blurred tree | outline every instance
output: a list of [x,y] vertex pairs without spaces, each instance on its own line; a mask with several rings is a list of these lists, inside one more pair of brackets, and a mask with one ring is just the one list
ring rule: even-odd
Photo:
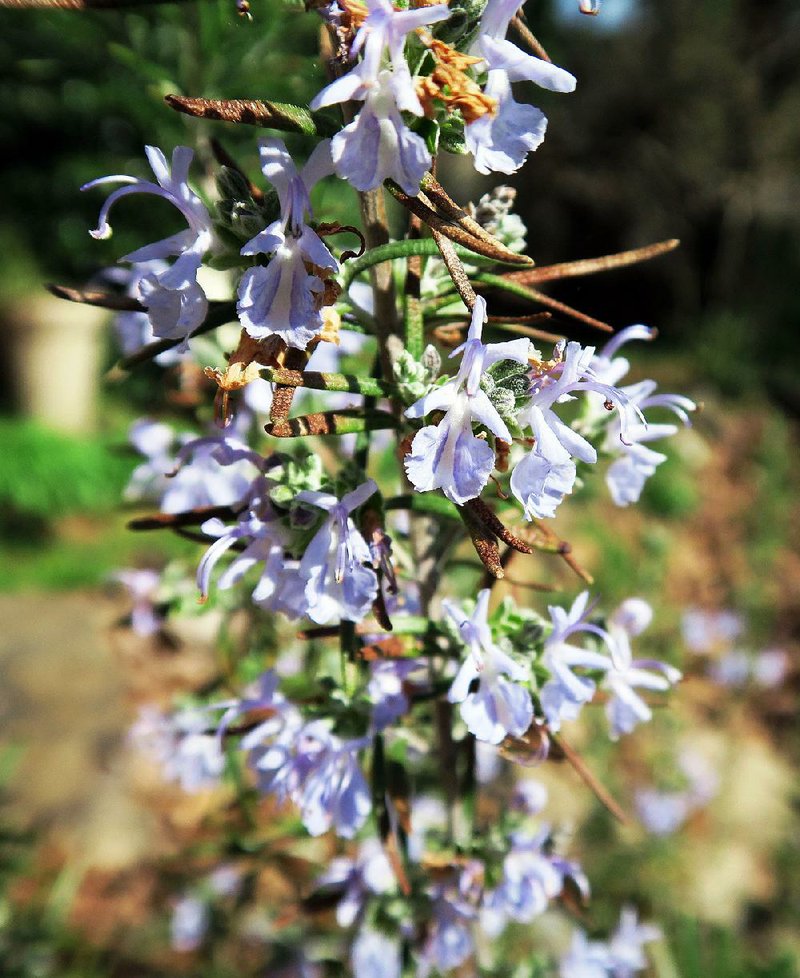
[[[683,241],[679,252],[630,273],[625,271],[560,286],[559,296],[619,326],[639,319],[666,328],[667,334],[703,356],[703,373],[736,389],[770,378],[770,390],[800,410],[800,391],[788,362],[797,352],[795,332],[800,321],[800,212],[796,203],[800,193],[800,126],[800,8],[789,0],[640,0],[605,29],[602,18],[619,0],[606,0],[598,18],[557,17],[560,5],[553,3],[553,57],[576,74],[580,85],[569,101],[551,98],[546,107],[552,119],[548,139],[523,177],[536,187],[520,186],[523,216],[531,229],[532,252],[540,263],[593,255],[675,236]],[[547,229],[538,248],[536,228]]]
[[[4,230],[0,232],[0,244],[7,257],[6,271],[0,270],[0,290],[9,288],[9,264],[30,269],[29,274],[81,278],[99,264],[159,235],[174,215],[166,204],[137,208],[135,222],[117,221],[115,248],[103,256],[88,235],[103,196],[81,197],[77,188],[91,178],[110,173],[149,174],[142,150],[157,135],[168,151],[176,143],[189,141],[187,126],[203,130],[204,123],[175,114],[164,105],[163,96],[169,92],[216,97],[264,97],[305,103],[321,80],[309,75],[307,57],[316,45],[317,23],[298,6],[295,27],[285,32],[285,17],[274,16],[281,0],[260,0],[253,4],[253,22],[239,16],[233,0],[214,0],[132,11],[0,11],[0,181]],[[255,167],[255,131],[241,126],[214,133]]]

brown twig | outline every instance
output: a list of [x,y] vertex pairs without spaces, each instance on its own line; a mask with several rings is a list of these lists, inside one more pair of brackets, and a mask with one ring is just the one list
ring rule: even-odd
[[468,229],[464,222],[438,212],[422,191],[414,197],[407,194],[392,181],[386,181],[387,188],[398,201],[431,228],[476,254],[501,262],[519,265],[531,265],[532,259],[511,251],[481,229],[483,233],[479,235]]
[[[270,422],[263,427],[267,435],[279,438],[290,438],[314,435],[335,435],[350,434],[357,430],[379,430],[392,429],[398,426],[398,418],[387,412],[378,411],[366,412],[359,409],[355,411],[325,412],[314,413],[291,419]],[[353,422],[363,419],[369,427],[355,428]]]
[[501,521],[487,503],[480,498],[476,498],[468,501],[465,505],[481,523],[508,546],[520,553],[527,554],[533,553],[533,548],[520,538],[514,535]]
[[186,0],[0,0],[0,8],[21,9],[52,9],[75,10],[111,10],[163,4],[173,2],[186,2]]
[[465,505],[458,508],[459,513],[467,529],[476,552],[487,572],[493,579],[502,579],[505,575],[496,536],[476,515],[472,509]]
[[549,63],[553,62],[544,47],[530,30],[525,22],[522,14],[519,11],[511,20],[510,26],[537,57]]
[[623,825],[631,825],[631,819],[586,764],[578,753],[562,737],[551,732],[550,737],[552,741],[563,753],[566,759],[584,782],[608,811]]
[[[276,383],[274,387],[270,413],[270,422],[278,424],[284,423],[288,418],[297,387],[296,385]],[[289,370],[302,376],[302,372],[309,359],[309,352],[287,347],[284,359],[284,370]]]
[[197,526],[212,518],[217,518],[227,521],[235,519],[239,511],[230,506],[208,506],[180,513],[158,513],[143,517],[134,518],[127,523],[127,529],[142,531],[159,529]]
[[679,239],[670,239],[636,249],[621,252],[595,258],[572,261],[515,272],[506,273],[503,277],[524,285],[566,278],[594,274],[628,266],[637,263],[650,260],[672,251],[680,245]]
[[467,273],[450,240],[437,230],[431,228],[431,234],[440,252],[441,256],[455,287],[468,309],[472,311],[476,298],[476,294],[469,280]]
[[492,252],[492,256],[504,261],[511,261],[518,264],[533,265],[533,260],[529,257],[510,250],[504,244],[491,234],[466,211],[452,199],[432,173],[427,173],[424,177],[421,185],[424,196],[444,217],[457,224],[479,241],[483,241]]
[[86,304],[115,311],[128,312],[143,312],[147,309],[143,304],[133,297],[111,293],[76,289],[53,283],[48,283],[45,287],[53,296],[72,302]]
[[613,332],[612,325],[594,318],[564,303],[536,290],[529,288],[527,290],[529,298],[567,316],[604,332]]
[[241,99],[210,99],[202,97],[184,96],[172,93],[165,96],[165,102],[174,110],[193,117],[236,124],[243,124],[286,131],[303,132],[309,135],[318,135],[317,122],[308,111],[292,106],[265,100]]

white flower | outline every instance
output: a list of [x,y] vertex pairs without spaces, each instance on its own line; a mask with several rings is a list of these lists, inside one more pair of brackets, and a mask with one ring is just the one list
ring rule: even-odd
[[267,266],[256,265],[245,272],[239,285],[237,311],[247,333],[257,340],[277,334],[291,347],[305,349],[311,339],[319,333],[323,324],[320,308],[324,284],[319,276],[308,272],[307,264],[323,270],[338,271],[338,263],[316,233],[304,220],[312,215],[309,193],[315,183],[332,172],[330,141],[325,140],[319,143],[302,169],[297,170],[282,140],[275,138],[260,141],[259,148],[262,170],[279,195],[281,217],[245,244],[240,251],[244,255],[268,254],[272,256]]
[[330,493],[305,490],[296,495],[298,500],[328,511],[327,517],[309,544],[300,562],[299,575],[305,582],[306,613],[315,622],[323,624],[335,617],[346,620],[359,621],[367,614],[377,593],[377,576],[371,566],[364,566],[371,561],[369,549],[363,537],[349,516],[378,490],[376,483],[371,478],[341,499]]
[[449,499],[458,505],[478,496],[487,483],[494,464],[495,455],[490,445],[473,434],[472,423],[478,422],[490,430],[498,439],[511,443],[511,435],[506,424],[480,385],[481,376],[491,364],[504,359],[511,359],[527,365],[529,342],[523,339],[496,344],[483,344],[481,340],[482,328],[486,318],[486,305],[483,297],[477,297],[473,311],[471,323],[466,342],[450,356],[464,352],[457,376],[429,393],[406,410],[406,417],[420,418],[437,410],[447,412],[438,425],[428,425],[417,432],[405,461],[407,476],[418,492],[441,488]]
[[[461,715],[469,730],[477,739],[493,744],[500,743],[507,735],[522,736],[533,721],[532,701],[528,689],[522,685],[528,678],[527,670],[499,648],[493,641],[487,618],[490,591],[485,589],[478,593],[476,606],[471,616],[467,617],[461,608],[452,601],[444,601],[443,606],[450,618],[458,625],[461,637],[469,652],[448,692],[448,701],[461,704]],[[473,684],[477,680],[477,688],[473,689]]]
[[545,641],[543,661],[551,676],[542,689],[541,702],[550,729],[557,732],[560,728],[562,721],[576,719],[583,705],[592,699],[596,688],[594,680],[586,676],[576,674],[573,670],[577,668],[606,671],[612,667],[611,658],[600,653],[582,648],[567,641],[569,637],[580,632],[597,635],[613,650],[613,644],[608,634],[598,627],[584,621],[592,609],[588,605],[588,590],[578,596],[568,612],[558,606],[551,606],[549,610],[553,624],[553,631]]
[[497,102],[494,113],[482,116],[465,127],[465,142],[473,155],[475,168],[484,175],[491,172],[514,173],[524,162],[528,153],[538,148],[544,138],[547,120],[540,110],[530,105],[517,103],[512,96],[511,82],[528,80],[554,92],[572,92],[576,84],[575,78],[563,69],[523,51],[505,38],[509,23],[521,5],[520,0],[489,0],[483,12],[478,34],[469,53],[483,59],[483,66],[488,72],[484,94]]
[[651,720],[652,710],[636,691],[637,688],[664,692],[681,679],[681,672],[670,665],[654,660],[633,660],[630,639],[637,636],[646,629],[652,618],[652,608],[640,598],[632,598],[623,602],[609,619],[608,628],[615,649],[614,660],[604,677],[603,686],[611,695],[605,709],[611,726],[611,739],[616,739],[622,734],[631,732],[637,724]]
[[171,168],[161,150],[147,145],[145,153],[158,183],[125,175],[112,175],[91,181],[80,189],[85,190],[108,183],[122,183],[126,185],[112,192],[101,209],[97,228],[89,233],[97,239],[109,238],[112,232],[107,218],[111,208],[119,199],[132,194],[147,193],[164,198],[180,211],[189,225],[186,230],[136,250],[120,260],[134,262],[147,262],[177,256],[177,260],[167,270],[144,275],[139,286],[140,299],[147,308],[154,335],[166,339],[181,339],[185,350],[190,333],[202,323],[207,313],[207,302],[204,292],[197,282],[197,274],[205,254],[214,244],[211,218],[205,206],[188,185],[188,172],[194,151],[180,145],[173,150]]
[[431,158],[423,139],[408,129],[399,113],[406,111],[418,116],[423,116],[423,109],[415,92],[413,79],[404,55],[405,36],[421,27],[449,18],[450,12],[446,3],[410,9],[397,9],[387,0],[367,0],[369,12],[356,34],[351,50],[351,57],[361,53],[364,57],[352,70],[323,89],[310,103],[312,110],[353,100],[365,103],[355,120],[332,139],[332,156],[337,174],[361,191],[373,189],[389,178],[393,179],[410,195],[417,195],[422,177],[431,164]]

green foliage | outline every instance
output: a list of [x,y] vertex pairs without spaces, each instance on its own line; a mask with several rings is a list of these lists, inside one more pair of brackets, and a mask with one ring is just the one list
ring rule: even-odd
[[745,951],[741,941],[731,930],[700,923],[696,919],[682,918],[671,929],[669,936],[675,971],[682,978],[793,978],[796,974],[796,962],[790,953],[773,954],[760,961]]
[[24,521],[29,518],[51,520],[71,513],[107,511],[118,505],[120,494],[133,468],[133,459],[110,451],[110,446],[100,439],[62,434],[43,427],[36,422],[0,419],[0,511],[7,533],[25,535]]
[[[166,205],[141,208],[126,228],[124,204],[112,243],[99,247],[86,233],[94,224],[100,200],[97,195],[80,196],[77,189],[90,179],[109,173],[148,174],[142,151],[145,144],[157,143],[168,153],[176,143],[206,146],[194,174],[197,182],[210,155],[207,138],[210,123],[181,116],[162,101],[167,93],[212,97],[263,97],[303,105],[319,87],[323,77],[308,71],[308,58],[316,50],[316,21],[299,9],[287,15],[282,0],[260,0],[252,23],[237,15],[234,0],[212,0],[198,4],[183,4],[123,13],[99,13],[0,11],[0,97],[4,110],[0,119],[0,173],[6,222],[16,229],[11,252],[19,266],[32,260],[47,273],[85,278],[97,265],[113,263],[118,256],[174,230],[175,218]],[[255,138],[266,133],[248,126],[218,127],[213,134],[256,175]],[[29,148],[37,144],[46,148],[48,166],[38,166]],[[253,91],[252,79],[264,79],[261,90]],[[0,291],[14,287],[13,281],[0,284]]]

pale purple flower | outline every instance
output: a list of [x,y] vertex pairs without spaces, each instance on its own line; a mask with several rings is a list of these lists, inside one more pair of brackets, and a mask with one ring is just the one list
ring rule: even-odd
[[413,798],[411,809],[411,828],[407,841],[409,858],[414,862],[419,862],[423,857],[426,846],[426,836],[433,830],[444,830],[447,825],[447,810],[441,799],[432,796],[425,795]]
[[214,712],[230,704],[222,703],[202,708],[186,708],[168,716],[153,707],[143,707],[129,734],[131,741],[147,753],[161,768],[165,780],[178,782],[186,793],[195,793],[218,786],[226,762],[217,737],[209,728]]
[[744,621],[741,615],[731,610],[708,611],[697,608],[692,608],[684,612],[682,620],[682,632],[684,641],[689,650],[696,654],[708,654],[731,645],[744,631]]
[[409,130],[400,113],[406,111],[418,116],[423,115],[423,109],[415,92],[413,80],[403,52],[406,35],[424,26],[446,19],[451,14],[446,4],[398,10],[387,0],[367,0],[369,13],[356,34],[351,50],[352,58],[361,53],[364,57],[352,70],[323,89],[310,103],[312,110],[353,100],[363,101],[364,105],[354,121],[333,137],[331,149],[336,173],[360,191],[373,189],[389,178],[394,179],[407,194],[416,195],[423,175],[432,163],[424,139]]
[[521,5],[520,0],[489,0],[482,15],[478,34],[470,50],[471,55],[483,58],[483,66],[488,72],[484,94],[497,101],[496,112],[482,116],[465,127],[465,142],[473,155],[475,168],[484,175],[492,172],[513,173],[523,165],[528,153],[538,148],[544,138],[547,120],[540,110],[530,105],[517,103],[513,98],[511,82],[528,80],[554,92],[572,92],[576,84],[575,78],[565,70],[525,52],[505,38],[509,23]]
[[249,713],[256,712],[264,715],[264,719],[241,737],[240,746],[245,751],[255,750],[264,746],[265,742],[285,737],[291,737],[302,725],[301,715],[297,709],[278,689],[279,678],[275,671],[270,669],[264,672],[255,683],[250,686],[242,697],[228,705],[219,723],[217,734],[220,743],[234,723]]
[[611,956],[606,943],[597,941],[589,941],[585,933],[580,929],[573,931],[573,938],[568,952],[559,961],[559,978],[608,978],[611,965]]
[[453,869],[448,879],[435,885],[431,890],[432,904],[427,935],[418,957],[417,978],[426,978],[434,968],[444,972],[462,965],[474,951],[473,925],[477,917],[477,906],[480,896],[483,866],[474,859],[457,869]]
[[481,926],[490,937],[496,937],[503,931],[509,919],[521,923],[528,923],[546,911],[551,901],[561,893],[564,885],[564,875],[557,860],[543,852],[542,848],[549,836],[549,829],[545,828],[533,837],[517,833],[513,834],[511,848],[504,859],[501,881],[497,888],[485,894],[481,911]]
[[[120,350],[125,357],[137,352],[157,338],[148,312],[122,311],[114,316],[113,325]],[[98,277],[103,284],[110,283],[124,288],[126,295],[140,300],[144,298],[141,289],[143,281],[166,272],[169,267],[168,263],[159,258],[148,262],[135,263],[129,268],[112,267],[104,270]],[[168,367],[180,362],[187,354],[171,348],[159,354],[153,359],[159,366]]]
[[489,71],[484,90],[486,96],[495,100],[497,104],[494,114],[487,113],[465,126],[464,136],[466,145],[472,155],[475,168],[479,173],[486,174],[494,172],[509,174],[516,172],[524,163],[529,153],[537,149],[544,140],[547,126],[547,119],[540,109],[526,103],[519,103],[514,100],[510,81],[505,70]]
[[752,665],[751,655],[743,649],[732,649],[723,654],[720,658],[710,661],[708,668],[708,674],[712,681],[722,686],[733,687],[740,687],[745,685],[750,677]]
[[189,953],[197,950],[203,944],[210,922],[210,914],[208,904],[197,896],[186,894],[178,899],[173,906],[170,928],[170,942],[173,949],[181,953]]
[[316,887],[335,887],[343,892],[337,905],[336,914],[337,923],[344,928],[350,927],[357,921],[371,896],[387,893],[396,889],[396,877],[380,841],[373,837],[362,842],[356,860],[343,857],[334,858],[323,875],[316,880]]
[[788,653],[784,650],[779,648],[771,648],[764,650],[757,654],[752,664],[752,675],[757,684],[765,688],[776,688],[783,684],[790,667],[790,661]]
[[693,810],[688,792],[663,792],[653,788],[643,788],[636,791],[634,799],[637,814],[641,822],[650,833],[657,836],[667,836],[678,830],[685,822]]
[[266,477],[260,477],[251,483],[246,505],[236,524],[229,526],[216,517],[203,523],[201,528],[205,534],[218,537],[202,557],[197,570],[197,584],[202,596],[209,593],[212,572],[219,559],[233,547],[244,546],[220,576],[217,585],[220,590],[226,590],[237,584],[254,566],[264,564],[252,594],[253,601],[265,610],[282,611],[293,618],[304,612],[304,605],[300,604],[295,615],[294,593],[303,587],[299,575],[289,569],[284,555],[287,533],[269,497],[271,484]]
[[344,741],[331,732],[326,721],[311,721],[290,738],[277,739],[260,753],[253,751],[251,762],[257,773],[261,791],[275,794],[280,801],[290,800],[299,808],[302,821],[310,835],[321,835],[332,828],[342,838],[353,838],[364,823],[371,809],[371,797],[368,785],[358,764],[357,753],[367,745],[367,738]]
[[446,411],[445,415],[438,425],[428,425],[417,432],[405,461],[406,474],[416,490],[421,492],[441,488],[447,498],[458,505],[478,496],[487,483],[495,462],[495,453],[487,441],[474,436],[472,425],[476,422],[486,427],[497,438],[510,443],[511,435],[506,424],[480,385],[481,376],[491,364],[507,358],[527,365],[529,341],[524,339],[494,344],[482,344],[481,335],[486,316],[486,302],[480,295],[476,300],[466,342],[450,355],[463,354],[458,374],[417,401],[405,413],[408,418],[421,418],[435,411]]
[[583,705],[593,698],[596,687],[594,679],[574,673],[575,668],[607,672],[613,665],[610,657],[598,652],[579,647],[567,641],[573,634],[588,633],[598,637],[614,652],[613,644],[608,634],[598,627],[584,621],[592,609],[588,605],[589,592],[582,592],[575,600],[569,611],[556,606],[549,607],[553,628],[544,645],[543,663],[552,676],[541,690],[541,703],[550,729],[557,733],[563,720],[572,720],[577,717]]
[[209,875],[207,879],[208,885],[214,895],[225,898],[235,897],[240,892],[242,885],[242,872],[236,865],[225,863],[215,868]]
[[188,172],[194,151],[181,145],[174,149],[170,166],[161,150],[147,145],[145,153],[158,183],[124,175],[114,175],[93,180],[80,189],[85,190],[108,183],[126,184],[112,192],[101,209],[97,228],[89,233],[101,240],[112,235],[108,219],[110,208],[121,198],[133,194],[147,193],[162,197],[178,209],[186,220],[187,229],[125,255],[121,260],[137,263],[176,257],[176,261],[164,271],[143,276],[139,286],[139,297],[147,308],[154,335],[160,338],[182,340],[184,349],[189,336],[205,319],[208,305],[204,292],[197,282],[197,275],[204,256],[213,246],[213,230],[211,218],[206,207],[188,185]]
[[131,426],[129,433],[130,444],[147,459],[135,469],[124,493],[124,499],[129,502],[151,501],[158,502],[163,513],[177,513],[210,506],[233,506],[244,499],[257,472],[254,461],[259,458],[231,435],[218,434],[208,437],[199,437],[186,433],[179,435],[168,425],[141,418]]
[[529,672],[494,643],[487,619],[490,590],[485,588],[478,595],[474,612],[468,617],[460,606],[451,601],[443,601],[443,608],[459,629],[461,639],[469,651],[448,692],[448,700],[452,703],[461,703],[460,713],[470,732],[480,740],[493,744],[500,743],[507,735],[522,736],[533,721],[533,708],[529,689],[523,685],[529,677]]
[[523,503],[526,520],[553,518],[557,508],[567,494],[571,494],[576,479],[577,467],[570,454],[547,423],[540,409],[532,408],[529,414],[529,423],[536,442],[531,452],[515,466],[511,479],[512,492]]
[[500,775],[503,765],[503,760],[496,746],[485,741],[476,740],[474,765],[476,782],[480,785],[488,785],[494,782]]
[[547,804],[548,794],[546,786],[540,782],[526,778],[516,781],[510,802],[511,809],[532,816],[540,813]]
[[133,631],[145,637],[153,635],[161,629],[165,619],[164,613],[157,608],[157,596],[162,578],[158,572],[148,569],[124,569],[112,573],[111,579],[120,583],[125,587],[133,603],[130,615],[130,624]]
[[369,549],[350,515],[378,490],[376,483],[370,479],[340,499],[330,493],[306,490],[297,494],[297,500],[327,511],[324,521],[306,549],[299,566],[299,574],[305,581],[305,593],[308,617],[322,625],[335,617],[358,622],[366,616],[377,593],[377,575],[369,564],[371,560]]
[[[675,414],[686,426],[690,426],[689,413],[696,409],[695,403],[682,395],[672,394],[655,394],[656,384],[653,380],[646,380],[621,389],[630,402],[625,409],[629,414],[629,419],[623,430],[623,419],[620,415],[612,419],[607,428],[603,448],[607,453],[618,456],[606,472],[606,481],[613,500],[617,506],[625,506],[638,501],[645,483],[661,463],[666,460],[666,456],[642,444],[674,435],[678,429],[674,424],[644,422],[643,412],[650,408],[664,408]],[[638,412],[638,418],[633,416],[633,411]]]
[[358,935],[351,948],[351,962],[354,978],[400,978],[402,970],[401,946],[398,940],[371,928],[365,928]]
[[610,975],[614,978],[633,978],[635,973],[647,967],[647,960],[643,948],[645,944],[661,938],[661,930],[653,925],[639,923],[636,910],[629,906],[622,909],[619,925],[609,941]]
[[640,324],[635,324],[624,329],[613,336],[591,360],[591,368],[596,379],[603,383],[615,386],[626,376],[630,368],[630,364],[627,358],[615,356],[621,347],[634,340],[651,341],[655,339],[657,335],[656,329]]
[[611,738],[616,739],[623,734],[631,732],[638,724],[649,721],[653,712],[636,690],[666,691],[681,679],[681,672],[668,664],[653,660],[633,660],[630,640],[646,629],[652,619],[652,608],[640,598],[632,598],[623,602],[608,619],[608,631],[613,643],[614,650],[613,661],[607,669],[602,686],[608,691],[610,698],[606,706],[606,712],[611,728]]
[[281,217],[241,247],[242,255],[266,254],[272,256],[267,266],[256,265],[245,272],[239,285],[237,311],[247,333],[257,340],[276,334],[291,347],[305,349],[309,342],[322,329],[321,300],[324,284],[319,275],[309,274],[306,262],[323,270],[338,271],[338,263],[317,234],[305,221],[312,216],[309,192],[315,183],[332,172],[329,140],[324,140],[317,145],[304,167],[298,172],[282,140],[274,138],[259,141],[259,149],[262,171],[278,194]]
[[337,174],[358,190],[365,191],[377,187],[387,179],[393,179],[408,195],[417,196],[422,178],[431,165],[431,157],[423,139],[405,125],[398,107],[402,92],[413,92],[413,88],[405,90],[406,80],[385,69],[379,75],[365,97],[363,107],[354,120],[333,138],[332,145]]
[[388,659],[372,663],[367,691],[370,702],[373,704],[371,722],[376,731],[381,731],[407,713],[410,707],[410,703],[405,686],[412,674],[424,668],[426,662],[421,659]]
[[[689,414],[697,408],[689,398],[673,394],[655,394],[656,383],[650,379],[637,384],[620,389],[627,401],[622,412],[608,423],[602,448],[604,452],[616,457],[606,473],[606,481],[615,504],[623,507],[638,501],[645,483],[667,457],[643,444],[673,435],[678,430],[674,424],[654,424],[646,422],[643,412],[649,408],[660,407],[671,411],[686,425],[690,425]],[[626,328],[614,336],[591,361],[590,368],[594,378],[608,385],[616,385],[627,374],[630,365],[626,358],[615,356],[621,347],[633,340],[652,341],[657,334],[657,330],[638,324]],[[603,399],[589,395],[589,422],[601,418]]]
[[[575,481],[576,470],[573,457],[591,465],[597,461],[597,452],[590,442],[559,418],[553,405],[573,399],[576,394],[600,394],[609,405],[616,404],[620,409],[620,417],[628,409],[629,401],[625,393],[594,378],[590,365],[594,355],[594,347],[582,348],[578,342],[569,342],[548,370],[534,377],[530,401],[520,414],[519,422],[529,426],[535,438],[535,444],[530,454],[515,466],[510,482],[512,493],[523,505],[526,518],[531,519],[553,516],[564,495],[571,492]],[[635,407],[630,414],[638,417]]]
[[660,791],[654,788],[642,788],[635,792],[635,805],[640,819],[650,833],[660,836],[672,834],[696,811],[706,806],[716,794],[719,786],[719,779],[716,772],[705,757],[695,751],[684,749],[678,758],[677,767],[687,780],[686,789],[673,791]]

